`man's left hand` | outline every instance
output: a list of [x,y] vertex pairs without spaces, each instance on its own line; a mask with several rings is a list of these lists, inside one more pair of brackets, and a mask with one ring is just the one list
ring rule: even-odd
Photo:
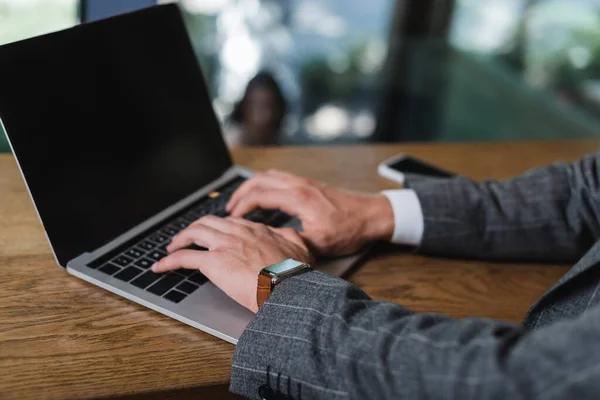
[[[174,237],[167,249],[170,254],[153,266],[153,271],[159,273],[182,268],[199,270],[211,281],[233,299],[253,312],[257,312],[257,287],[258,275],[261,269],[289,258],[311,264],[312,257],[303,240],[295,230],[289,228],[275,229],[239,218],[230,217],[225,219],[208,216],[197,221]],[[209,249],[205,251],[187,249],[193,244]]]

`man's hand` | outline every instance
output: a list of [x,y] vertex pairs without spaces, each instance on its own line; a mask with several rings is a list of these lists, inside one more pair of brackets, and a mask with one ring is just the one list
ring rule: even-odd
[[321,183],[276,170],[271,170],[265,173],[259,173],[244,183],[240,187],[232,196],[226,210],[233,216],[242,217],[257,208],[268,209],[278,209],[296,217],[302,222],[303,230],[300,234],[318,255],[339,256],[353,253],[369,241],[390,239],[394,229],[394,219],[392,206],[384,195],[373,195],[349,192]]
[[[242,219],[233,217],[223,219],[208,215],[194,223],[174,237],[167,249],[170,254],[152,267],[153,271],[158,273],[183,268],[199,270],[212,282],[237,302],[254,312],[258,312],[257,299],[257,287],[258,275],[261,269],[289,258],[311,264],[312,258],[302,238],[292,229],[274,229]],[[191,250],[186,248],[194,244],[210,251]]]

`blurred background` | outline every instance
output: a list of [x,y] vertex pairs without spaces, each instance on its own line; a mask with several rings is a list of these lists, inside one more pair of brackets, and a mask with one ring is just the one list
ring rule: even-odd
[[[214,107],[222,125],[227,142],[231,147],[249,145],[322,145],[372,142],[537,140],[596,137],[600,131],[600,0],[180,0],[189,33],[210,88]],[[85,22],[165,2],[152,0],[0,0],[0,44],[58,30]],[[0,151],[9,151],[4,134],[0,130]]]

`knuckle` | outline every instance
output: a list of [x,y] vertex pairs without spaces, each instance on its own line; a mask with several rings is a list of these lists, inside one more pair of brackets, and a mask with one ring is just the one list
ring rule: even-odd
[[236,224],[231,227],[231,232],[236,235],[241,236],[247,235],[252,232],[251,228],[247,226],[242,225],[235,223]]
[[228,247],[233,247],[239,244],[239,240],[233,236],[229,235],[223,235],[219,241],[220,241],[221,246]]
[[254,232],[264,235],[264,234],[268,234],[271,233],[271,232],[267,226],[263,224],[256,223],[253,227],[254,228]]
[[335,237],[331,234],[326,232],[320,232],[315,236],[317,237],[317,241],[323,245],[324,246],[329,246],[335,241]]
[[192,238],[196,237],[202,233],[203,229],[201,226],[196,225],[194,226],[189,227],[185,233],[185,235],[181,234],[179,240],[184,240],[187,238]]
[[259,225],[260,224],[251,223],[253,224],[245,225],[241,225],[239,226],[239,230],[241,234],[246,235],[252,234],[254,229],[255,229],[255,225]]
[[299,236],[297,232],[292,228],[284,228],[280,231],[285,234],[291,236],[297,237]]
[[183,230],[180,234],[185,232],[186,233],[187,233],[194,230],[199,226],[205,223],[207,218],[206,216],[202,216],[193,223]]
[[263,232],[263,228],[267,229],[268,230],[265,225],[256,222],[248,221],[248,223],[243,227],[247,230],[244,231],[246,237],[247,236],[254,236],[261,232]]
[[160,260],[158,264],[162,266],[167,267],[177,263],[179,260],[180,256],[179,252],[178,252],[168,255]]
[[302,186],[297,188],[296,187],[295,193],[299,200],[304,201],[308,200],[309,199],[313,196],[313,191],[311,187],[307,186]]
[[176,244],[181,245],[183,245],[187,243],[196,241],[197,240],[202,237],[203,233],[203,228],[198,226],[194,227],[190,228],[188,232],[187,231],[185,235],[183,235],[179,238],[177,240]]
[[193,253],[188,250],[181,250],[177,252],[176,252],[171,255],[170,265],[174,267],[181,267],[185,266],[189,264],[191,259],[193,259],[194,255]]
[[294,195],[298,198],[302,198],[308,195],[307,191],[305,187],[297,187],[293,189],[294,193]]
[[226,219],[225,220],[237,225],[242,226],[243,222],[245,221],[243,218],[235,216],[228,216],[224,218]]
[[262,187],[258,186],[257,186],[250,187],[245,196],[250,196],[263,192],[264,190]]
[[298,177],[297,179],[300,184],[304,186],[312,186],[312,181],[310,179],[301,177]]

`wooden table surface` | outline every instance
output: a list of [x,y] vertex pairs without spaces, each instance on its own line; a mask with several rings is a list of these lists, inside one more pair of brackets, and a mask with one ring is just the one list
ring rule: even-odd
[[[226,392],[234,346],[70,276],[55,264],[48,244],[13,158],[9,155],[0,155],[0,399],[49,399],[117,397],[136,398],[235,398]],[[411,254],[409,250],[384,248],[373,253],[363,265],[347,278],[361,287],[373,298],[401,303],[417,311],[443,312],[457,318],[472,316],[498,318],[518,322],[535,298],[567,271],[567,266],[508,264],[428,258]],[[570,161],[598,149],[600,141],[428,145],[382,145],[345,147],[242,149],[233,152],[236,163],[258,170],[275,167],[352,189],[374,191],[397,187],[376,175],[376,167],[381,160],[400,152],[406,152],[435,163],[445,168],[477,179],[510,177],[531,168],[555,161]]]

